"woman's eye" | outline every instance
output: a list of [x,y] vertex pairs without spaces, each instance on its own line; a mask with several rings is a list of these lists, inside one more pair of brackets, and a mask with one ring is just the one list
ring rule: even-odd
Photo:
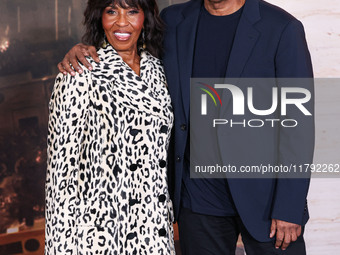
[[130,14],[138,14],[139,12],[139,10],[137,9],[132,9],[134,10],[130,10],[129,13]]
[[105,12],[108,14],[114,14],[117,12],[115,10],[111,9],[110,9]]

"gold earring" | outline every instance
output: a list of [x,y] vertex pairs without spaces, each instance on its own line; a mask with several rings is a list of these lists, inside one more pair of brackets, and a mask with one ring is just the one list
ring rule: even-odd
[[104,40],[103,38],[102,48],[106,48],[108,44],[106,40],[106,36],[104,33]]
[[142,47],[145,51],[146,47],[145,38],[145,33],[143,29],[142,34],[142,39],[143,45]]

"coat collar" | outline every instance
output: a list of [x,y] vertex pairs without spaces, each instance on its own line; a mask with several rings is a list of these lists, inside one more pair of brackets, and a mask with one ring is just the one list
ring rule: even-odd
[[[105,66],[110,65],[110,66],[114,65],[115,67],[120,66],[123,68],[126,68],[131,72],[137,76],[133,70],[126,64],[122,58],[113,47],[109,44],[108,44],[104,47],[100,48],[97,52],[98,56],[99,54],[100,62],[102,62]],[[145,50],[141,50],[140,57],[141,57],[140,64],[141,68],[141,72],[145,69],[149,67],[150,63],[151,62],[155,60],[156,60],[156,58],[152,56],[149,52]],[[140,76],[142,77],[142,72]]]
[[[93,68],[91,74],[93,86],[101,86],[110,94],[112,99],[115,103],[123,105],[127,107],[166,119],[169,119],[172,115],[171,110],[170,97],[167,90],[164,72],[160,60],[159,60],[146,51],[142,51],[141,54],[140,68],[141,72],[139,76],[124,62],[122,58],[110,44],[104,48],[100,48],[97,52],[100,59],[99,63],[92,62]],[[93,91],[97,94],[98,89]]]

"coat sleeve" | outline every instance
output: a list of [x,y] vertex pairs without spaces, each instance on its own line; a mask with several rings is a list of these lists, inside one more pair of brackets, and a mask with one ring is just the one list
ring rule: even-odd
[[47,141],[47,172],[45,188],[45,217],[46,221],[45,232],[45,254],[76,254],[74,245],[76,237],[75,222],[75,209],[77,194],[77,186],[78,172],[82,142],[84,130],[86,126],[88,112],[89,98],[88,88],[89,86],[88,74],[84,72],[83,76],[78,74],[74,77],[69,75],[65,76],[59,74],[56,79],[50,101],[49,108],[48,136]]
[[[307,117],[296,106],[287,106],[287,115],[280,117],[284,119],[294,119],[298,121],[298,125],[294,128],[280,128],[279,135],[279,164],[292,168],[297,167],[306,164],[311,164],[313,160],[315,132],[314,123],[314,89],[312,65],[310,56],[305,38],[304,28],[299,20],[292,20],[286,27],[282,34],[276,57],[276,76],[279,78],[290,78],[286,80],[279,79],[279,86],[290,87],[288,86],[301,87],[307,90],[311,93],[311,98],[309,102],[304,105],[312,115]],[[310,181],[308,172],[302,175],[296,173],[290,174],[289,178],[278,177],[277,182],[272,213],[272,218],[294,223],[304,225],[308,219],[308,212],[306,199]],[[291,78],[310,78],[308,79],[298,79],[292,80]]]

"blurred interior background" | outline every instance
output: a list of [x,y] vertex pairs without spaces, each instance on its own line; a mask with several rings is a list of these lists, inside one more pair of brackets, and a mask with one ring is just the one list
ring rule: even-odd
[[56,65],[71,46],[79,42],[82,32],[81,26],[82,14],[86,1],[78,0],[49,0],[45,1],[31,0],[0,0],[0,7],[0,254],[43,254],[44,224],[44,183],[46,168],[46,126],[48,118],[48,102],[57,71]]

